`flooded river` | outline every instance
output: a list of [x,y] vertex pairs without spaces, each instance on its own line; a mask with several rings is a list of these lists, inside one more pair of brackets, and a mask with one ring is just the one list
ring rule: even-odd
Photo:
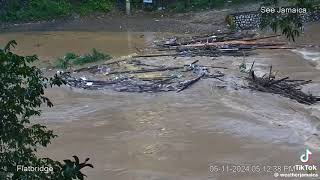
[[[301,164],[299,159],[307,146],[313,153],[309,163],[319,165],[320,159],[320,105],[305,106],[289,99],[276,95],[231,88],[221,89],[216,87],[215,81],[203,80],[180,94],[175,92],[154,94],[146,93],[122,93],[111,91],[90,91],[75,89],[70,89],[66,87],[49,89],[46,94],[56,105],[50,109],[45,108],[43,114],[37,121],[47,125],[59,135],[48,148],[41,150],[40,154],[61,160],[77,155],[83,158],[89,157],[96,168],[84,170],[90,180],[204,180],[208,179],[229,180],[266,180],[275,179],[272,172],[263,172],[259,174],[210,172],[210,165],[250,165],[273,166]],[[24,33],[0,35],[1,42],[14,37],[21,42],[21,48],[16,51],[23,53],[36,53],[43,57],[49,58],[64,54],[65,49],[81,53],[92,47],[101,48],[116,55],[125,54],[131,51],[128,45],[122,44],[116,40],[111,43],[104,39],[109,33],[59,32],[42,33],[42,35]],[[293,52],[286,50],[270,50],[261,52],[257,55],[246,58],[248,66],[255,60],[257,71],[267,71],[270,64],[283,75],[287,75],[295,79],[312,79],[315,83],[304,88],[308,91],[320,96],[320,72],[313,63],[304,58],[303,54],[310,50],[300,50]],[[230,67],[229,72],[236,77],[238,65],[244,60],[242,58],[222,57],[214,59],[196,57],[203,63],[215,63]],[[174,64],[182,64],[194,60],[193,58],[166,59]],[[140,47],[145,46],[146,40],[138,34],[133,37],[140,40],[135,41]],[[36,45],[27,51],[21,50],[29,44]],[[117,37],[127,39],[127,33]],[[36,47],[37,42],[40,46]]]
[[5,44],[11,40],[16,40],[19,45],[15,48],[15,52],[24,55],[28,55],[37,54],[41,60],[47,61],[49,60],[53,60],[64,55],[69,52],[73,52],[79,54],[84,54],[89,52],[93,47],[100,51],[111,54],[113,56],[121,56],[130,54],[135,52],[139,49],[143,49],[153,41],[155,33],[149,32],[151,33],[143,32],[145,33],[131,32],[79,32],[57,31],[52,32],[48,31],[49,32],[29,32],[7,33],[2,33],[0,36],[0,44]]

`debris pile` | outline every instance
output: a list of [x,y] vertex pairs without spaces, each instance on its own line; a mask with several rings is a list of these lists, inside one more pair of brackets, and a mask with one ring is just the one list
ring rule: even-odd
[[253,89],[258,91],[271,93],[278,94],[285,97],[295,100],[300,103],[311,105],[320,101],[320,97],[314,96],[312,94],[308,94],[304,93],[301,89],[301,86],[304,85],[308,84],[312,82],[312,80],[290,80],[288,76],[283,78],[277,79],[272,71],[272,66],[270,66],[270,70],[269,74],[265,74],[261,77],[256,76],[254,71],[253,69],[254,63],[253,63],[249,72],[249,77],[248,75],[247,79],[249,82],[249,88]]
[[[219,71],[215,71],[215,73],[211,73],[209,69],[216,68],[223,68],[225,67],[206,66],[198,65],[198,60],[193,62],[190,64],[182,66],[172,66],[172,67],[148,65],[136,60],[132,60],[126,63],[134,63],[135,67],[139,67],[139,69],[129,70],[122,70],[112,71],[104,65],[95,66],[87,68],[80,69],[75,72],[86,71],[97,74],[102,74],[107,78],[103,80],[88,80],[82,77],[78,78],[71,76],[70,72],[63,73],[61,76],[66,80],[67,84],[72,87],[87,89],[91,90],[104,89],[112,89],[116,91],[123,92],[163,92],[174,91],[181,92],[200,80],[206,78],[214,78],[220,80],[219,77],[223,77],[225,75]],[[144,77],[145,75],[150,75],[150,73],[162,73],[157,76],[153,75]],[[145,68],[141,68],[141,66],[148,66],[149,68]],[[141,76],[142,73],[144,76]],[[152,66],[153,68],[149,67]]]
[[287,44],[283,42],[264,42],[261,40],[268,39],[278,37],[278,35],[267,36],[263,37],[256,37],[256,34],[244,33],[220,33],[220,34],[201,36],[196,36],[188,38],[189,39],[175,37],[170,39],[163,42],[158,43],[158,51],[176,51],[175,53],[157,54],[152,54],[140,56],[137,57],[144,57],[167,56],[205,56],[213,57],[226,56],[248,56],[254,54],[253,50],[260,49],[291,49],[290,47],[284,46]]

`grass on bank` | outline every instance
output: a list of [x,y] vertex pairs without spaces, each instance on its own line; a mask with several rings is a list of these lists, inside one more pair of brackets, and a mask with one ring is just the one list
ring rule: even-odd
[[112,59],[112,56],[108,54],[105,54],[100,52],[95,49],[92,49],[92,52],[81,56],[71,52],[66,54],[63,58],[58,58],[55,62],[54,68],[65,69],[67,69],[73,66],[81,66],[86,64],[91,63],[102,61],[106,61]]

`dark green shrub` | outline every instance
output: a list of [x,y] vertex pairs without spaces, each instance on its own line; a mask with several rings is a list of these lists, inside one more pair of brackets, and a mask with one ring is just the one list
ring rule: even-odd
[[30,0],[27,7],[25,8],[20,12],[22,16],[22,19],[35,20],[43,20],[50,19],[58,17],[66,16],[70,14],[71,7],[70,3],[66,0],[56,0],[58,1],[50,0]]
[[22,2],[18,0],[14,0],[10,2],[6,4],[6,6],[2,11],[0,20],[5,21],[15,21],[38,20],[45,20],[52,19],[58,17],[68,16],[70,14],[71,10],[71,5],[68,0],[29,0],[25,3],[20,3]]
[[87,63],[91,63],[100,61],[104,60],[108,60],[111,59],[111,56],[97,51],[96,49],[93,49],[91,54],[87,54],[83,56],[81,56],[73,60],[73,64],[78,65],[83,65]]
[[[41,158],[37,157],[36,153],[39,148],[43,148],[50,144],[52,139],[57,137],[54,133],[45,126],[32,121],[33,117],[41,115],[41,105],[53,106],[52,102],[44,95],[44,91],[47,87],[51,87],[55,85],[59,86],[65,83],[63,79],[56,75],[50,79],[45,77],[39,68],[31,65],[34,62],[38,60],[37,56],[28,56],[26,57],[17,55],[11,52],[10,48],[16,45],[16,41],[10,41],[4,49],[0,49],[0,75],[1,79],[0,84],[0,154],[0,179],[17,180],[62,180],[83,179],[84,174],[80,170],[85,167],[94,167],[90,164],[87,164],[88,158],[81,164],[77,156],[73,156],[74,160],[66,159],[63,163],[47,158]],[[18,166],[31,167],[43,167],[52,168],[54,171],[19,171]]]
[[7,1],[3,2],[2,6],[0,10],[0,20],[3,21],[13,21],[19,19],[18,14],[17,12],[21,10],[22,6],[22,3],[21,5],[20,0],[10,0],[12,1]]
[[76,11],[82,15],[86,15],[90,13],[101,12],[108,12],[112,9],[113,5],[114,4],[112,0],[88,0],[81,3],[80,3],[79,7],[76,7],[75,11]]
[[171,9],[177,12],[183,12],[193,10],[197,10],[215,8],[221,8],[225,7],[226,4],[232,5],[236,5],[245,4],[256,3],[260,1],[250,0],[245,0],[247,1],[239,0],[233,0],[228,3],[227,2],[226,0],[189,0],[191,1],[183,0],[176,0],[176,1],[169,3],[169,9]]
[[74,53],[70,52],[65,55],[65,59],[71,60],[74,59],[79,58],[77,57],[79,56]]
[[112,58],[112,56],[100,52],[95,49],[92,49],[92,52],[88,54],[86,54],[82,56],[77,55],[73,53],[68,53],[62,58],[58,58],[55,63],[55,67],[61,69],[67,69],[73,65],[78,65],[80,66],[88,63],[92,63],[104,60],[108,60]]
[[67,53],[64,58],[58,58],[55,63],[55,67],[61,69],[67,69],[71,67],[73,63],[73,61],[76,61],[74,60],[80,57],[74,53],[70,52],[72,53]]
[[184,1],[177,1],[176,3],[172,4],[169,5],[169,9],[172,9],[177,12],[184,12],[186,10],[186,6]]

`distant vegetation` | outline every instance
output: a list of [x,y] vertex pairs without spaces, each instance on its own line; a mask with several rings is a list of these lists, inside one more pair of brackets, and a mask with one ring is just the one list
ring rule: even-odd
[[[296,37],[300,36],[300,35],[303,31],[304,24],[303,21],[303,16],[302,16],[298,13],[289,13],[284,15],[280,14],[267,13],[263,13],[262,16],[260,26],[263,29],[271,28],[275,33],[279,32],[287,37],[287,39],[294,41]],[[315,6],[319,4],[319,0],[289,0],[285,1],[277,0],[265,0],[263,4],[263,6],[268,7],[281,7],[280,3],[287,2],[289,6],[294,7],[303,8],[307,8],[308,12],[313,11]]]
[[[0,0],[0,21],[5,22],[33,21],[44,20],[48,20],[56,18],[67,17],[75,13],[81,15],[85,15],[102,12],[105,13],[110,11],[118,6],[122,8],[119,9],[124,9],[125,4],[125,0]],[[222,0],[165,0],[161,1],[157,1],[157,4],[150,9],[154,9],[163,6],[169,11],[182,12],[193,10],[207,9],[214,8],[220,8],[226,5],[246,4],[258,1],[253,0],[248,0],[244,2],[243,0],[234,0],[230,1]],[[131,0],[133,9],[139,9],[144,8],[148,9],[149,6],[142,6],[142,0]]]
[[95,49],[92,49],[92,51],[90,54],[86,54],[82,56],[80,56],[74,53],[67,53],[63,58],[59,58],[56,60],[55,67],[58,68],[63,69],[67,69],[75,65],[79,65],[80,66],[85,64],[90,63],[96,62],[104,60],[108,60],[112,58],[110,55],[106,54],[100,52]]
[[[0,22],[34,21],[41,20],[48,20],[61,17],[67,17],[74,13],[82,15],[86,15],[99,12],[103,12],[105,13],[110,11],[117,6],[124,7],[125,3],[125,0],[0,0]],[[221,8],[226,6],[241,4],[259,3],[263,2],[264,6],[279,6],[279,3],[288,3],[296,7],[307,7],[310,9],[312,3],[317,2],[319,3],[319,0],[288,0],[284,1],[280,0],[205,0],[164,0],[160,1],[158,0],[156,5],[151,7],[151,9],[156,9],[163,6],[166,7],[166,10],[177,12],[185,12],[193,10],[199,10],[217,8]],[[297,14],[291,14],[284,17],[265,13],[262,18],[261,28],[266,28],[271,27],[275,33],[279,31],[290,39],[293,39],[301,33],[303,25],[301,17]],[[142,6],[142,0],[131,0],[132,6],[139,9],[143,8],[149,8],[146,6]]]
[[96,12],[108,12],[113,8],[115,0],[78,0],[82,2],[77,6],[78,5],[73,6],[75,7],[74,11],[77,12],[82,15],[85,15]]
[[169,4],[169,9],[179,12],[181,12],[193,10],[205,9],[222,8],[226,6],[227,5],[234,5],[243,4],[256,3],[260,1],[258,0],[245,0],[247,1],[241,0],[232,0],[228,1],[224,0],[176,0]]
[[97,12],[107,12],[111,10],[114,4],[114,0],[0,0],[0,21],[8,22],[17,21],[22,21],[49,20],[54,18],[65,17],[70,15],[75,12],[81,15],[86,15],[90,13]]

